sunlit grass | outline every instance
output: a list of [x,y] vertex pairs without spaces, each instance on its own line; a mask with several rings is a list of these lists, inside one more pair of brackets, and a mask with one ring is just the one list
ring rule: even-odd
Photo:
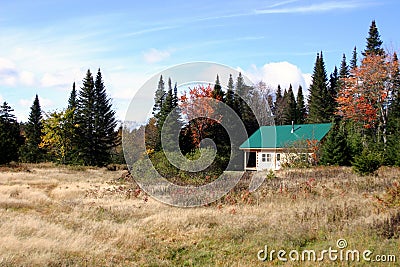
[[[123,175],[124,171],[109,171],[105,169],[66,167],[44,164],[40,165],[24,165],[13,168],[3,169],[0,173],[0,266],[184,266],[265,266],[279,262],[259,262],[256,253],[266,245],[275,249],[311,249],[322,250],[330,246],[334,247],[337,239],[345,238],[352,249],[369,249],[377,253],[389,253],[396,254],[399,250],[399,236],[389,238],[381,233],[388,227],[381,226],[399,207],[391,207],[381,202],[387,190],[395,181],[399,181],[399,168],[382,168],[377,176],[360,177],[352,173],[351,169],[338,167],[283,171],[278,172],[275,178],[269,179],[254,193],[247,193],[245,184],[241,184],[226,197],[208,206],[188,209],[173,207],[157,202],[140,191],[138,187]],[[302,266],[315,266],[314,262],[301,262]],[[323,262],[329,264],[341,266],[341,263]],[[289,265],[298,266],[297,262],[288,262]]]

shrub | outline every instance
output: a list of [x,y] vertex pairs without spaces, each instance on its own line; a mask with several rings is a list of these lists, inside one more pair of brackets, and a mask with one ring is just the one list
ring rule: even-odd
[[373,174],[378,170],[381,165],[381,155],[373,152],[366,151],[364,150],[360,155],[356,156],[353,162],[352,161],[353,170],[357,173],[361,175],[368,175]]

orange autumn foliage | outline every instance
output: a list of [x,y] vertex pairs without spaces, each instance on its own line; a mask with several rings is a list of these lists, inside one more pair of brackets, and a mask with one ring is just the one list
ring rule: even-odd
[[[212,89],[211,85],[205,86],[201,85],[196,87],[190,88],[188,93],[185,91],[180,99],[180,107],[182,112],[190,123],[190,130],[194,145],[198,147],[201,141],[206,137],[205,134],[207,130],[211,128],[214,124],[220,123],[222,116],[217,114],[216,111],[215,102],[211,99],[213,98],[212,93],[213,89]],[[222,101],[217,96],[216,100]]]
[[365,56],[362,62],[361,66],[351,71],[350,77],[342,79],[342,87],[339,92],[336,100],[338,104],[337,114],[341,116],[345,119],[349,119],[362,123],[365,128],[375,128],[381,122],[386,120],[386,109],[389,102],[390,93],[392,89],[390,82],[391,74],[396,67],[397,62],[393,61],[390,56],[372,55]]

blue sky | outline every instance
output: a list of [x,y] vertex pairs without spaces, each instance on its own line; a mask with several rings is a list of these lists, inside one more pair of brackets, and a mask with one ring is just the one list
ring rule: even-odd
[[398,22],[399,0],[308,1],[304,0],[228,1],[90,1],[13,0],[15,1],[0,1],[0,100],[9,102],[15,110],[19,120],[26,121],[35,93],[39,94],[43,111],[60,110],[65,107],[73,82],[79,86],[88,68],[95,72],[100,66],[108,92],[113,99],[118,118],[123,119],[128,105],[138,88],[154,74],[173,65],[194,61],[210,61],[228,65],[243,72],[255,82],[262,80],[274,87],[279,83],[285,87],[289,84],[308,86],[317,52],[323,51],[328,74],[332,71],[335,65],[339,66],[343,52],[350,58],[353,47],[363,50],[371,21],[375,19],[386,49],[399,51],[400,41]]

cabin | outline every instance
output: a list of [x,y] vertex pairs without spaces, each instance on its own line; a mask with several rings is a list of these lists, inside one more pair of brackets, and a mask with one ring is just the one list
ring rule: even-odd
[[[330,129],[332,124],[331,123],[317,124],[308,124],[294,125],[292,122],[292,125],[272,126],[262,126],[239,147],[244,153],[244,169],[247,170],[259,171],[264,170],[279,170],[283,163],[290,161],[297,157],[304,157],[304,160],[308,160],[312,158],[313,152],[308,145],[310,140],[315,145],[319,145]],[[301,149],[296,149],[302,146]]]

